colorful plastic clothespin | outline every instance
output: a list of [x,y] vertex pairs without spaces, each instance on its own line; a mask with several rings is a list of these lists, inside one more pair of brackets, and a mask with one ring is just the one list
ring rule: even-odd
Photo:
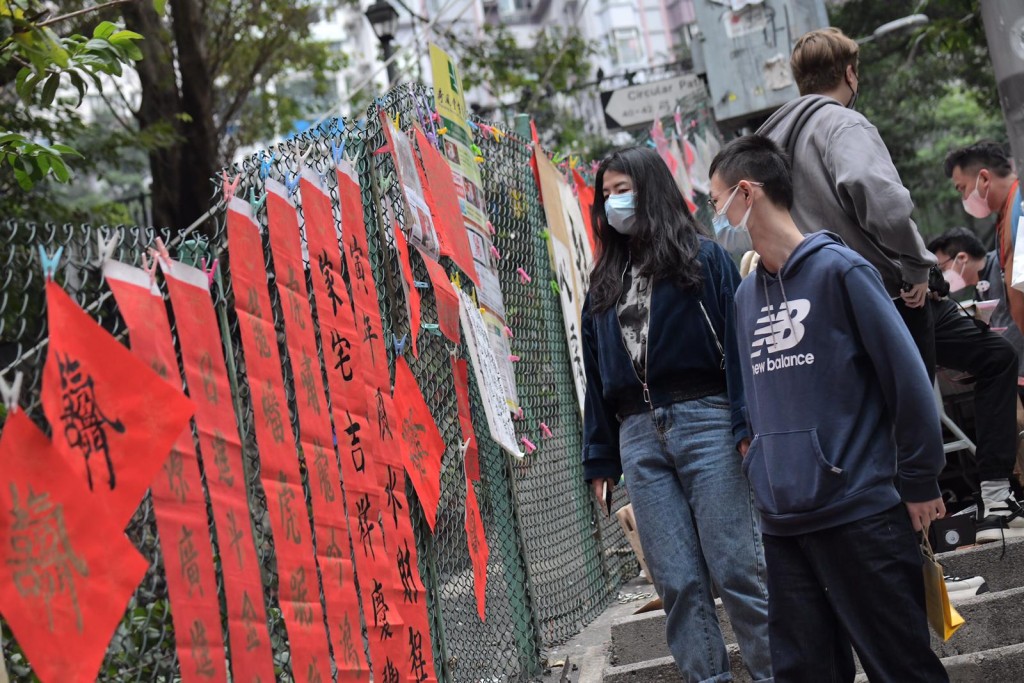
[[9,384],[0,375],[0,396],[8,415],[16,413],[20,407],[18,406],[23,380],[23,372],[19,370],[15,373],[13,381]]
[[343,139],[340,146],[334,144],[333,140],[331,143],[331,153],[333,162],[336,168],[340,167],[340,165],[344,158],[347,141]]
[[356,125],[359,131],[361,132],[365,131],[367,121],[366,117],[362,117],[356,121]]
[[151,254],[151,261],[148,261],[145,251],[140,254],[142,269],[149,275],[151,284],[155,282],[156,272],[158,264],[158,259],[155,253]]
[[229,203],[234,196],[241,179],[241,174],[236,175],[233,179],[229,179],[226,169],[222,171],[222,192],[225,203]]
[[520,439],[526,449],[526,453],[531,453],[535,452],[538,448],[525,436]]
[[155,251],[156,255],[158,255],[163,264],[169,267],[171,265],[172,259],[166,246],[161,237],[157,237],[155,240],[155,250],[151,248],[151,252]]
[[98,265],[101,267],[107,261],[112,259],[115,251],[121,240],[121,236],[117,233],[113,233],[109,240],[105,240],[100,232],[97,232],[98,254]]
[[425,331],[436,336],[442,336],[442,333],[439,328],[439,324],[435,323],[422,323],[421,326]]
[[453,272],[450,277],[451,280],[460,290],[462,286],[461,281],[461,275],[457,272]]
[[498,260],[502,259],[501,258],[501,255],[498,249],[492,244],[491,246],[490,244],[490,252],[493,257]]
[[385,105],[385,103],[383,98],[378,96],[374,98],[374,102],[377,107],[381,109],[383,109]]
[[63,251],[63,246],[59,246],[52,257],[41,244],[38,247],[43,274],[45,280],[52,280],[55,276]]
[[299,188],[300,180],[300,173],[287,173],[285,179],[285,185],[288,191],[288,195],[289,197],[295,194]]
[[294,167],[296,175],[299,175],[308,158],[314,150],[315,146],[311,141],[305,152],[300,152],[300,145],[297,138],[292,140],[291,146],[293,151],[297,157]]
[[253,216],[255,216],[266,201],[267,197],[267,193],[263,193],[257,200],[255,188],[251,188],[250,191],[249,203]]
[[431,111],[430,114],[431,120],[436,123],[438,123],[442,120],[440,114],[436,111]]
[[431,130],[429,130],[424,134],[430,142],[432,146],[437,146],[438,142],[436,133]]
[[516,271],[519,277],[521,284],[525,284],[530,283],[532,279],[523,267],[518,267]]
[[404,352],[408,336],[407,334],[400,339],[395,335],[393,335],[393,343],[396,355],[401,356]]
[[556,280],[550,280],[550,286],[551,290],[556,296],[560,296],[560,288]]
[[470,438],[463,441],[460,440],[460,454],[464,457],[469,447],[471,442],[471,438]]
[[524,410],[522,406],[518,406],[514,412],[513,410],[513,419],[517,420],[521,420],[525,419],[525,414]]
[[550,233],[548,229],[544,229],[539,233],[542,239],[546,241],[550,238]]
[[266,156],[261,156],[260,165],[260,175],[262,179],[267,179],[273,164],[276,160],[276,154],[270,151],[269,158]]
[[511,328],[510,327],[506,325],[504,328],[504,332],[507,338],[514,338],[513,332]]
[[539,426],[544,438],[552,438],[553,434],[550,428],[544,422],[540,422]]
[[565,158],[565,154],[561,152],[557,152],[552,159],[552,163],[556,165],[560,164]]
[[208,285],[212,287],[219,264],[219,260],[215,259],[211,259],[212,263],[208,270],[207,265],[207,259],[204,257],[201,258],[201,269],[206,274],[208,281]]
[[492,222],[491,221],[487,221],[486,226],[488,229],[491,235],[496,235],[496,229]]
[[520,361],[521,360],[520,356],[514,354],[510,354],[508,357],[509,361],[515,363]]
[[436,131],[438,135],[443,135],[447,134],[448,130],[446,126],[441,126]]
[[419,280],[413,282],[414,287],[418,289],[426,289],[430,288],[430,283],[423,281],[417,281]]
[[392,119],[392,121],[396,130],[401,130],[400,119],[400,112],[396,112],[395,116]]

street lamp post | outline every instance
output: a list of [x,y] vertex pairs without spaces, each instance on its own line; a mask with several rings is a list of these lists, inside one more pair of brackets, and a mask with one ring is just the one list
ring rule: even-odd
[[999,95],[1018,175],[1024,173],[1024,77],[1024,11],[1017,0],[987,0],[981,4],[981,14]]
[[381,44],[383,53],[383,58],[387,65],[388,84],[393,86],[396,82],[398,77],[394,62],[390,61],[394,53],[392,45],[397,30],[399,17],[397,11],[385,0],[377,0],[366,10],[365,15],[369,21],[374,32]]

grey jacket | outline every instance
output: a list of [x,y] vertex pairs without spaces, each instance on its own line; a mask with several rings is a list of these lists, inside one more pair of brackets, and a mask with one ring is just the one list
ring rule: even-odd
[[820,95],[807,95],[790,102],[774,113],[757,132],[772,139],[788,153],[793,163],[794,204],[792,213],[798,226],[805,233],[826,229],[838,234],[848,246],[860,254],[879,270],[888,295],[896,298],[904,281],[915,284],[925,282],[929,268],[935,263],[935,256],[928,251],[911,216],[913,203],[876,128],[861,114],[845,107],[833,98]]

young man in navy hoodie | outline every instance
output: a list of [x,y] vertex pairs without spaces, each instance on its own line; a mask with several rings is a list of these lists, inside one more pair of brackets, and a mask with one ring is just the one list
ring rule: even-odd
[[831,232],[803,234],[790,215],[793,193],[789,162],[772,140],[753,134],[731,142],[716,156],[711,167],[711,205],[736,230],[747,229],[761,259],[754,277],[746,278],[735,295],[737,332],[741,354],[748,354],[742,368],[753,441],[742,465],[761,513],[769,592],[769,628],[775,683],[853,681],[855,673],[851,643],[872,682],[948,682],[944,668],[930,647],[918,533],[945,512],[936,480],[945,463],[938,415],[925,366],[876,269]]

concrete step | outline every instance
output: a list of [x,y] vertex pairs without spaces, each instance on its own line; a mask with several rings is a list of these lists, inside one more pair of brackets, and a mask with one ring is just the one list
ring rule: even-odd
[[[1015,644],[1008,646],[980,651],[956,656],[943,658],[942,662],[952,683],[982,683],[988,681],[996,683],[1024,681],[1024,644]],[[861,672],[855,679],[855,683],[868,683],[869,678]],[[668,682],[673,679],[663,679]]]
[[1024,586],[1024,539],[1016,539],[1005,542],[1005,554],[1001,541],[936,555],[937,559],[943,566],[948,575],[967,577],[978,575],[984,577],[991,591],[1000,591]]
[[[611,631],[611,663],[618,665],[625,665],[670,656],[666,638],[666,614],[661,608],[651,612],[625,617],[612,624]],[[716,610],[726,644],[737,642],[720,599],[716,599]]]
[[966,622],[948,641],[943,642],[932,633],[932,648],[941,657],[951,657],[1024,643],[1024,587],[988,593],[958,601],[954,606]]
[[[670,655],[640,662],[618,666],[612,665],[606,666],[604,670],[603,683],[681,683],[682,679],[674,660]],[[738,644],[732,643],[727,645],[730,662],[730,668],[734,683],[751,683],[752,680],[741,660]]]

